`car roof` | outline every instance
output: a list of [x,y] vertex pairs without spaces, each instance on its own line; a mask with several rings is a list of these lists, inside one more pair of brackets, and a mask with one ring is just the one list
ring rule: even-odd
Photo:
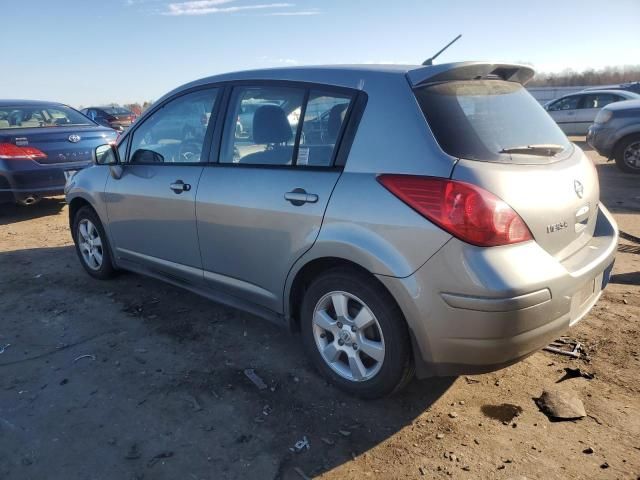
[[55,102],[36,100],[14,99],[0,99],[0,106],[13,106],[17,105],[24,106],[43,106],[50,105],[63,106],[67,106],[59,102]]
[[624,96],[628,94],[630,98],[640,98],[640,94],[633,92],[623,90],[605,89],[596,89],[592,90],[583,90],[567,94],[552,100],[547,103],[551,103],[565,98],[576,96],[590,95],[604,93]]
[[591,90],[583,90],[574,94],[591,94],[606,93],[618,95],[629,95],[632,97],[638,96],[636,97],[640,98],[640,95],[634,92],[624,90],[616,89],[595,89]]
[[301,66],[282,67],[241,71],[221,74],[203,78],[178,87],[157,101],[159,101],[187,89],[209,84],[236,81],[291,81],[315,83],[338,86],[362,90],[368,81],[392,77],[404,76],[414,87],[430,81],[465,80],[492,75],[507,80],[525,84],[534,74],[533,68],[525,65],[509,64],[481,61],[475,62],[460,62],[434,65],[370,64]]
[[640,98],[636,99],[611,103],[603,107],[608,110],[619,110],[636,109],[640,109]]

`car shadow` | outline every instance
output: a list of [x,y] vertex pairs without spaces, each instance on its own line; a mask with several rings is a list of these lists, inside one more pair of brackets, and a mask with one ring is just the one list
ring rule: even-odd
[[43,198],[39,203],[28,206],[22,206],[12,203],[6,203],[0,204],[0,226],[17,223],[51,215],[57,215],[65,207],[66,203],[64,197],[53,197],[51,198]]
[[[113,471],[121,473],[118,478],[133,478],[145,470],[158,452],[171,452],[170,459],[154,468],[162,470],[161,478],[184,478],[184,472],[191,472],[195,478],[265,478],[285,480],[301,478],[299,471],[311,477],[327,472],[369,451],[408,428],[420,428],[420,423],[433,420],[427,411],[453,384],[456,378],[436,378],[412,382],[404,391],[385,399],[367,401],[349,396],[325,382],[307,360],[299,337],[258,318],[153,279],[134,274],[121,274],[111,281],[95,281],[82,270],[72,246],[0,252],[0,283],[7,285],[0,294],[1,303],[13,306],[3,314],[2,344],[10,344],[0,359],[0,411],[12,411],[11,422],[21,428],[0,437],[0,448],[12,461],[8,468],[17,474],[27,467],[34,478],[45,478],[52,468],[73,475],[89,464],[95,477],[112,478]],[[73,435],[64,436],[64,441],[41,444],[40,439],[52,437],[73,426]],[[244,371],[251,367],[267,387],[255,385]],[[34,392],[28,409],[20,408],[22,391]],[[296,451],[296,441],[310,444]],[[75,461],[65,454],[73,450]]]

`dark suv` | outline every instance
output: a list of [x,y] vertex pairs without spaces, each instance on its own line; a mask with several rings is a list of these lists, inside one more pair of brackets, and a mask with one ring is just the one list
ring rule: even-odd
[[608,105],[601,110],[597,116],[594,124],[590,126],[587,136],[587,141],[598,153],[610,159],[614,158],[618,167],[624,172],[640,174],[640,100],[629,100]]

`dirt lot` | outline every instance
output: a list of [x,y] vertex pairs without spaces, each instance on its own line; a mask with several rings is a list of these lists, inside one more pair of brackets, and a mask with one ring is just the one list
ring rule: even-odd
[[[590,315],[568,333],[584,343],[590,362],[541,352],[512,367],[486,375],[413,382],[405,393],[381,401],[362,402],[341,394],[317,376],[303,354],[300,339],[252,316],[213,303],[165,284],[128,273],[109,283],[90,279],[78,264],[67,227],[67,210],[62,199],[53,199],[29,209],[0,206],[0,352],[0,384],[0,479],[298,479],[405,478],[516,479],[583,478],[640,479],[640,245],[622,239],[611,285]],[[624,175],[593,152],[587,152],[598,162],[604,202],[614,212],[622,230],[640,237],[640,178]],[[595,374],[595,379],[573,378],[560,384],[582,398],[589,417],[573,422],[550,422],[532,400],[563,376],[568,365]],[[259,391],[242,373],[252,367],[270,387]],[[306,435],[311,448],[293,454],[289,448]]]

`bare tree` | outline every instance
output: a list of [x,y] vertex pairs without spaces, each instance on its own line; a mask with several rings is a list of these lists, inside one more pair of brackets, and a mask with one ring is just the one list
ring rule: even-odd
[[554,87],[573,86],[585,86],[615,84],[640,81],[640,65],[626,65],[624,66],[610,66],[597,70],[591,68],[580,72],[575,71],[571,69],[566,69],[560,72],[543,72],[537,73],[533,79],[528,83],[528,86],[550,86]]

